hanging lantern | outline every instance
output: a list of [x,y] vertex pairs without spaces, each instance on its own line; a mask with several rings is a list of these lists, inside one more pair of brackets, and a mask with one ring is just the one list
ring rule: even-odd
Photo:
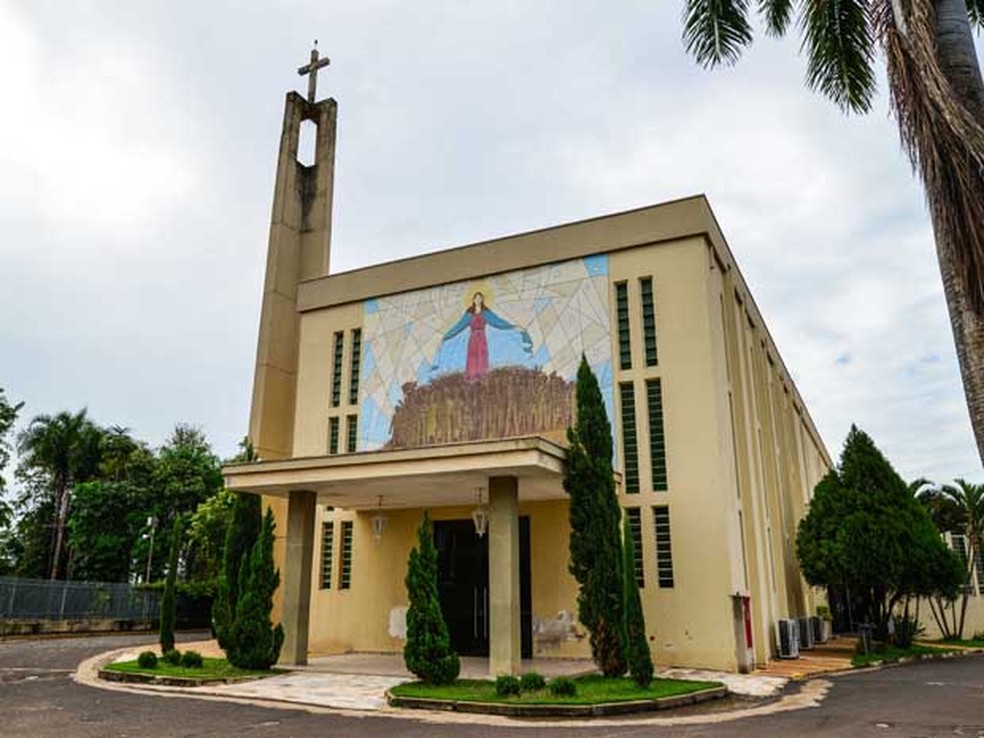
[[382,510],[382,495],[379,498],[379,511],[371,519],[374,540],[377,542],[381,540],[381,538],[385,531],[388,523],[388,517]]
[[487,508],[483,506],[474,509],[471,516],[474,524],[476,533],[480,538],[484,536],[487,530],[489,517]]
[[474,524],[476,533],[479,538],[483,538],[487,530],[489,518],[488,508],[482,504],[482,487],[476,488],[477,506],[473,511],[471,516]]

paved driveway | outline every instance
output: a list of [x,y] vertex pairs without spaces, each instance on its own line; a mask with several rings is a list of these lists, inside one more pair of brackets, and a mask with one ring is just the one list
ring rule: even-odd
[[680,725],[654,723],[650,718],[583,729],[543,722],[533,728],[510,725],[463,724],[280,709],[252,705],[116,692],[82,686],[71,681],[71,672],[83,659],[110,649],[155,642],[153,638],[128,636],[0,643],[0,736],[42,738],[125,736],[282,736],[343,738],[347,736],[490,736],[529,735],[570,738],[581,736],[836,736],[984,736],[984,656],[925,663],[835,678],[820,706],[726,722]]

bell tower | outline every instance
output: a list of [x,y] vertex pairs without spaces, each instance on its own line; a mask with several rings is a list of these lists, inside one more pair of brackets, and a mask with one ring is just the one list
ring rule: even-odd
[[[259,458],[269,460],[289,457],[292,452],[293,415],[296,389],[299,325],[297,291],[299,282],[329,274],[337,114],[337,102],[330,97],[316,102],[317,71],[330,63],[328,57],[320,58],[316,41],[308,63],[298,69],[298,74],[309,77],[307,98],[296,92],[289,92],[286,97],[275,184],[260,321],[249,429],[249,434]],[[309,167],[298,160],[300,130],[303,121],[310,121],[316,128],[314,161]]]

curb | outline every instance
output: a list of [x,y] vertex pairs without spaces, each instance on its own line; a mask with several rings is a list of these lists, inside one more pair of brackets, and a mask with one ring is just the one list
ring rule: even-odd
[[922,661],[932,661],[948,659],[963,658],[984,654],[984,649],[975,648],[948,651],[934,654],[918,654],[891,659],[873,661],[867,664],[853,666],[849,669],[836,673],[841,674],[850,673],[865,669],[875,669],[902,665]]
[[243,683],[267,678],[267,676],[249,676],[237,677],[203,678],[168,676],[162,676],[140,673],[131,673],[121,672],[104,668],[100,668],[97,673],[98,678],[106,681],[137,684],[146,684],[181,687],[196,687]]
[[385,691],[387,702],[392,707],[437,711],[446,711],[473,714],[485,714],[510,717],[563,717],[570,718],[603,717],[664,710],[686,706],[726,697],[729,693],[727,687],[721,686],[685,694],[653,699],[603,703],[592,705],[546,705],[497,703],[396,696],[389,690]]

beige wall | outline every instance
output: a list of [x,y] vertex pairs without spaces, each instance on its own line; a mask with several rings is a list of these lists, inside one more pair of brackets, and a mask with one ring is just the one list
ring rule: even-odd
[[[638,494],[619,494],[623,506],[641,508],[645,583],[642,595],[650,640],[658,664],[734,669],[737,665],[731,597],[737,593],[752,597],[756,662],[770,658],[775,618],[814,613],[815,594],[804,585],[794,558],[795,526],[805,511],[814,484],[829,466],[829,458],[734,269],[725,269],[705,238],[697,237],[621,250],[610,254],[611,312],[614,327],[614,283],[624,280],[628,284],[633,358],[631,371],[619,370],[617,336],[612,335],[618,461],[623,459],[619,411],[619,382],[634,384],[641,490]],[[311,650],[313,655],[353,651],[400,651],[403,642],[388,635],[390,610],[406,604],[403,576],[421,510],[392,510],[383,540],[373,541],[369,513],[319,509],[312,583]],[[301,313],[296,401],[293,413],[293,456],[320,456],[327,453],[329,417],[340,416],[340,449],[344,449],[345,417],[359,409],[348,403],[351,330],[361,326],[362,302],[351,302]],[[568,522],[565,501],[521,505],[521,514],[530,515],[533,609],[535,618],[549,619],[576,610],[576,586],[567,571]],[[321,524],[326,519],[355,521],[352,589],[338,590],[341,532],[336,525],[333,588],[320,590]],[[645,379],[661,379],[669,490],[654,492],[650,464]],[[658,587],[652,507],[669,506],[675,582],[672,590]],[[639,278],[653,277],[659,366],[645,367]],[[333,335],[345,331],[341,408],[330,407]],[[565,640],[544,655],[587,656],[587,640]],[[467,519],[471,507],[432,509],[434,519]]]

